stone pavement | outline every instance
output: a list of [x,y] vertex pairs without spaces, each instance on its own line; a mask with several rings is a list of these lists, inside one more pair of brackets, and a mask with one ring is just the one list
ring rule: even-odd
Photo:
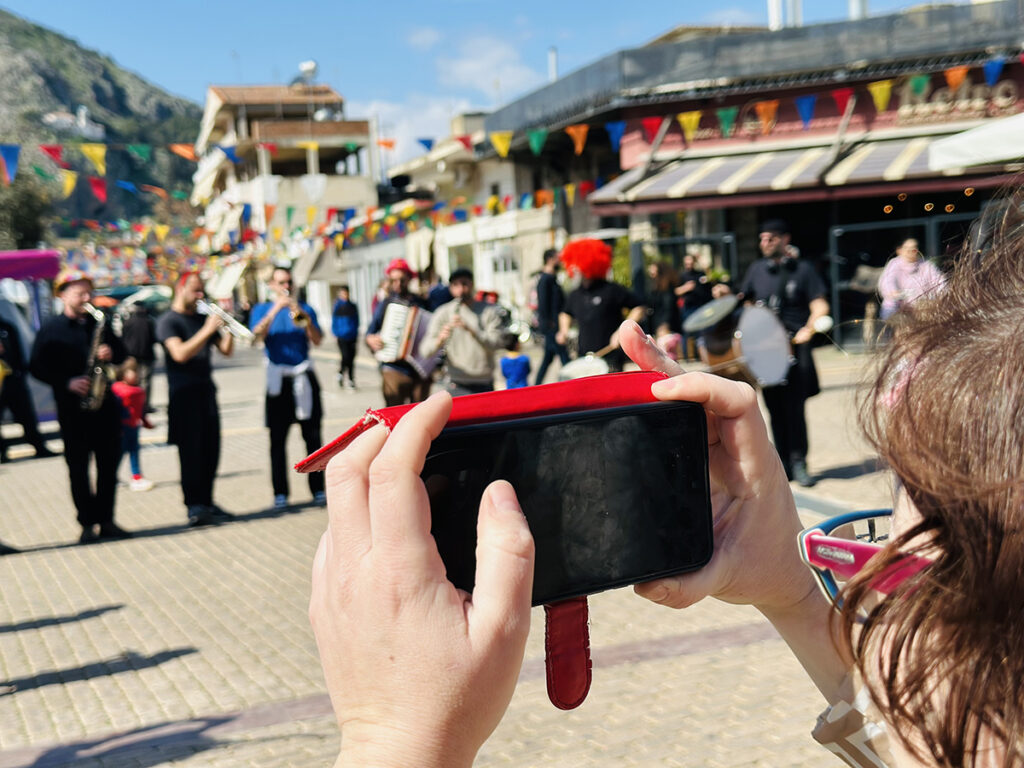
[[[157,486],[145,494],[119,489],[116,520],[137,534],[132,540],[81,547],[72,543],[78,538],[62,459],[28,460],[29,448],[12,450],[15,461],[0,468],[0,539],[25,550],[0,561],[0,687],[0,747],[0,766],[329,766],[339,743],[306,616],[310,562],[325,522],[325,510],[311,506],[304,478],[293,478],[291,512],[272,513],[266,433],[262,426],[262,374],[257,353],[247,349],[217,369],[224,437],[216,500],[239,519],[216,528],[187,529],[180,495],[176,452],[164,444],[165,422],[162,410],[155,415],[156,429],[143,435],[142,467]],[[587,702],[572,713],[557,711],[546,700],[543,666],[543,613],[536,609],[523,673],[507,716],[481,753],[476,765],[815,766],[838,764],[808,736],[822,701],[780,639],[754,610],[708,601],[683,612],[662,609],[619,589],[590,599],[595,682]],[[824,393],[810,402],[811,468],[823,479],[815,489],[798,493],[798,504],[809,519],[841,509],[887,504],[887,486],[852,424],[852,396],[866,359],[818,349]],[[379,405],[379,378],[367,359],[360,363],[358,393],[341,392],[334,383],[335,357],[327,350],[315,362],[325,390],[325,439],[342,431],[370,405]],[[158,408],[167,401],[162,375],[153,396]],[[290,457],[303,455],[297,431],[293,430]]]

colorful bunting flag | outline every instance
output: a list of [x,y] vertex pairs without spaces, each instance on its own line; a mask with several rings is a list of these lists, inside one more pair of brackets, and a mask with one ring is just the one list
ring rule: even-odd
[[464,147],[468,152],[473,152],[473,145],[472,136],[468,134],[456,136],[456,138]]
[[[318,152],[320,145],[318,142],[310,141],[301,141],[296,143],[295,147],[309,151]],[[392,142],[392,146],[386,148],[390,149],[393,148],[393,140],[383,140]]]
[[568,183],[563,187],[567,203],[569,207],[573,207],[574,205],[576,188],[576,184],[572,183]]
[[232,163],[237,164],[241,163],[241,159],[237,155],[235,146],[226,146],[217,144],[215,147],[225,154]]
[[128,152],[144,162],[149,162],[152,154],[152,149],[150,145],[146,144],[128,144],[127,147]]
[[626,121],[624,120],[605,122],[605,128],[611,144],[613,152],[619,152],[622,138],[626,128]]
[[162,199],[166,201],[168,198],[168,193],[163,188],[156,186],[143,184],[141,187],[142,190],[150,193],[155,194]]
[[42,152],[48,156],[60,167],[65,169],[70,167],[68,163],[63,160],[63,145],[51,145],[43,144],[38,146]]
[[854,94],[853,88],[847,87],[832,89],[831,94],[835,103],[840,116],[845,115],[849,103]]
[[416,140],[424,147],[425,151],[429,153],[433,149],[434,143],[434,139],[430,138],[420,138]]
[[278,152],[278,144],[271,142],[258,142],[256,146],[259,149],[265,150],[271,154],[276,156]]
[[528,131],[528,142],[531,150],[534,155],[539,156],[543,149],[548,133],[547,129],[537,129]]
[[930,84],[930,74],[920,74],[911,77],[910,82],[911,90],[914,95],[920,97],[924,95]]
[[52,174],[48,172],[39,165],[33,164],[32,168],[36,175],[46,180],[50,181],[55,179],[56,177]]
[[803,124],[804,130],[808,130],[809,126],[814,114],[817,96],[813,94],[800,96],[795,98],[795,102],[797,110]]
[[986,83],[989,87],[994,87],[998,81],[1005,64],[1005,59],[1002,57],[996,57],[986,62],[983,67],[984,75]]
[[194,151],[194,144],[188,143],[173,143],[168,145],[168,149],[176,155],[196,163],[198,159]]
[[646,117],[641,119],[641,122],[645,140],[648,144],[652,144],[662,123],[662,117]]
[[881,113],[887,110],[890,101],[893,82],[890,78],[886,80],[876,81],[868,84],[867,87],[872,97],[876,112]]
[[574,148],[574,154],[578,156],[582,154],[585,146],[587,137],[589,130],[589,125],[585,124],[568,125],[564,131],[569,135],[573,142]]
[[509,153],[514,131],[494,131],[489,134],[489,138],[496,151],[501,158],[506,158]]
[[184,200],[188,199],[189,195],[186,191],[177,190],[170,193],[172,198],[178,200]]
[[104,179],[96,177],[89,177],[88,180],[93,194],[100,202],[105,204],[107,201],[107,189],[106,182]]
[[716,114],[719,122],[721,133],[723,138],[727,138],[731,137],[738,113],[739,106],[731,106],[717,109]]
[[755,104],[755,111],[761,123],[761,130],[762,134],[767,134],[771,132],[774,127],[779,101],[778,99],[760,101]]
[[702,114],[702,110],[694,110],[680,113],[676,116],[681,128],[685,139],[688,144],[692,143],[697,129],[698,129]]
[[62,195],[62,199],[67,199],[73,191],[77,183],[78,173],[70,170],[62,169],[61,175],[63,188]]
[[156,235],[158,242],[163,243],[170,229],[169,225],[163,224],[156,224],[154,227],[154,231]]
[[20,150],[20,145],[2,144],[0,147],[0,159],[2,157],[5,185],[12,183],[17,173]]
[[963,65],[949,68],[944,71],[945,80],[951,92],[955,93],[964,81],[970,67]]
[[312,226],[312,225],[316,219],[317,210],[317,206],[309,206],[306,210],[306,216],[307,226]]
[[124,180],[115,180],[115,185],[120,188],[126,190],[134,195],[138,196],[139,190],[133,182]]
[[273,217],[276,210],[276,205],[268,205],[264,205],[264,221],[268,226]]
[[392,138],[381,138],[376,141],[377,146],[389,151],[394,149],[396,144],[396,140]]
[[105,176],[106,172],[105,156],[107,149],[106,144],[92,143],[82,143],[78,148],[94,167],[99,176]]

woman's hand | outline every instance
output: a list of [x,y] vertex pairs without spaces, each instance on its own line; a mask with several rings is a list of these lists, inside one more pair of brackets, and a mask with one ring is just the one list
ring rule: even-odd
[[451,397],[441,392],[406,414],[388,438],[381,427],[372,428],[331,461],[327,469],[328,523],[314,561],[310,614],[334,710],[342,730],[342,745],[337,765],[468,766],[505,711],[514,690],[529,629],[534,554],[533,541],[511,485],[496,481],[485,492],[479,511],[475,588],[471,596],[450,584],[431,534],[429,502],[420,474],[430,444],[444,426],[451,409]]
[[709,564],[698,572],[636,585],[637,593],[655,602],[682,609],[710,595],[728,602],[756,605],[768,614],[795,606],[816,589],[811,574],[799,557],[796,539],[801,528],[789,484],[758,407],[756,394],[749,385],[704,373],[679,374],[681,370],[634,324],[625,322],[619,331],[624,351],[644,370],[659,370],[674,377],[652,385],[652,393],[661,400],[686,400],[703,404],[708,420],[710,474],[714,523],[715,552]]

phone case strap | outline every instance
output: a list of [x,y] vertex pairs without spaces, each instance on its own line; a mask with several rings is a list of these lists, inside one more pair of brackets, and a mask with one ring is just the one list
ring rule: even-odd
[[557,707],[564,710],[574,709],[584,702],[590,688],[592,677],[588,622],[588,605],[586,597],[579,597],[545,606],[545,657],[547,690],[550,701]]
[[[455,397],[447,426],[458,426],[534,416],[608,408],[656,401],[650,390],[653,382],[668,377],[660,372],[635,372],[608,374],[537,386]],[[389,432],[415,404],[368,410],[362,419],[341,435],[295,465],[297,472],[323,471],[334,455],[342,450],[364,431],[380,422]]]

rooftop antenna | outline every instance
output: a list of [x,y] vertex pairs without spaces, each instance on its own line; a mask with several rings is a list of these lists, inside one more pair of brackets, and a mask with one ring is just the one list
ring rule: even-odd
[[318,63],[314,60],[307,60],[299,63],[299,74],[292,79],[289,85],[309,85],[314,82],[318,71]]

